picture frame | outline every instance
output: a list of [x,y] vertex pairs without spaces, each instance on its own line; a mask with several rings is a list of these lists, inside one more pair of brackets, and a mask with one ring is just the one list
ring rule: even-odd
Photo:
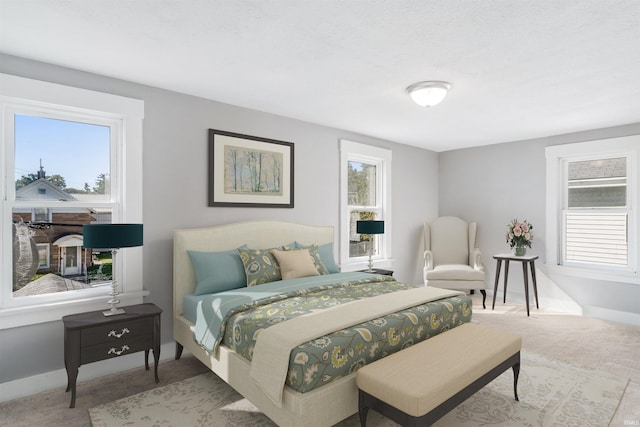
[[212,207],[253,207],[294,208],[294,143],[212,129],[209,129],[209,162],[208,205]]

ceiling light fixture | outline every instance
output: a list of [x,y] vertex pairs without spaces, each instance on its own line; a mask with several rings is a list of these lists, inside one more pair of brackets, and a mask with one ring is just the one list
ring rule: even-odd
[[448,92],[451,88],[451,84],[443,81],[425,81],[412,84],[406,90],[414,101],[417,104],[424,107],[434,106],[441,102],[446,96]]

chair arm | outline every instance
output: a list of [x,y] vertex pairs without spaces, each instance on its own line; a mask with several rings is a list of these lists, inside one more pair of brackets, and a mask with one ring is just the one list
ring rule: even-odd
[[469,257],[469,264],[474,270],[483,271],[485,270],[485,267],[483,263],[483,260],[481,252],[478,248],[475,248],[471,253]]
[[423,277],[425,285],[427,285],[427,272],[433,270],[434,266],[433,265],[433,255],[431,251],[428,250],[424,252],[424,259],[425,261],[423,271]]
[[424,267],[425,271],[429,271],[434,269],[433,262],[433,256],[432,252],[428,250],[424,252],[424,261],[425,259]]

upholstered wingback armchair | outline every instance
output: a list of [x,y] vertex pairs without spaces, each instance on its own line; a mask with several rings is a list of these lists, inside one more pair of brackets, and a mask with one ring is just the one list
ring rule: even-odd
[[485,288],[485,271],[480,250],[475,247],[477,224],[473,222],[469,223],[457,217],[440,217],[430,223],[424,223],[424,241],[425,245],[424,260],[424,279],[425,285],[454,290],[479,290],[483,296],[483,308],[485,308],[486,293]]

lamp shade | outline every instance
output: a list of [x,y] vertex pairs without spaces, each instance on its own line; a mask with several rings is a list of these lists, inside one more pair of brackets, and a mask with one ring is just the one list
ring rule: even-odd
[[384,221],[378,221],[370,220],[368,221],[357,221],[356,225],[358,230],[356,230],[358,234],[384,234]]
[[83,225],[83,246],[87,248],[112,249],[131,247],[142,246],[143,242],[143,224],[90,224],[88,225]]

